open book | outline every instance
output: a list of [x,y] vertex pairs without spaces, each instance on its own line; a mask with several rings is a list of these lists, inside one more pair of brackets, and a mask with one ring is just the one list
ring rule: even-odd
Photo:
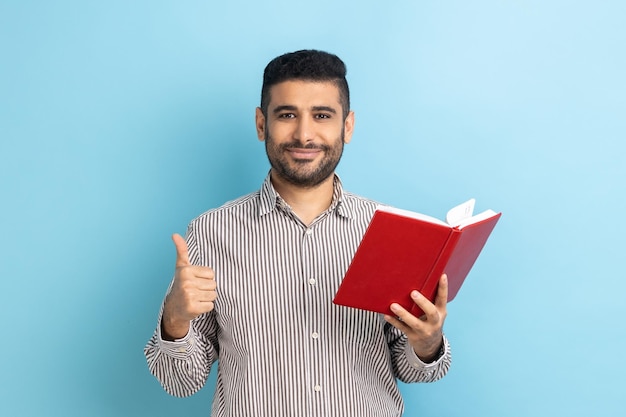
[[470,270],[474,264],[501,215],[491,210],[473,215],[476,200],[472,199],[449,210],[444,221],[422,214],[386,206],[378,206],[333,301],[338,304],[392,315],[390,305],[396,302],[418,317],[423,314],[410,297],[411,290],[417,290],[434,303],[440,277],[443,273],[447,273],[449,286],[448,301],[454,299]]

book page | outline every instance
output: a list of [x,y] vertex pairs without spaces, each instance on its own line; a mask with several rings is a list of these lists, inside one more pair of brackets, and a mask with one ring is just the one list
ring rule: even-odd
[[496,215],[497,213],[492,210],[487,210],[476,215],[472,215],[475,205],[475,199],[470,199],[448,211],[445,222],[434,217],[420,213],[384,205],[378,205],[376,211],[382,211],[420,220],[435,224],[446,226],[456,227],[460,229],[467,226],[481,221]]
[[473,216],[460,222],[460,223],[456,225],[459,229],[461,229],[472,224],[474,224],[494,216],[498,213],[492,210],[487,210],[483,212]]
[[406,217],[413,218],[435,224],[450,226],[443,221],[433,217],[423,214],[416,212],[411,211],[397,208],[389,206],[379,205],[376,210],[395,214]]
[[451,209],[447,213],[446,218],[446,222],[452,226],[456,226],[466,219],[470,218],[473,214],[474,209],[475,205],[475,200],[473,198]]

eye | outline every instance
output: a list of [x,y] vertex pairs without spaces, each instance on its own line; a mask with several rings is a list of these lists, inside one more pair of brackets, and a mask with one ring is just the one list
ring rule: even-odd
[[280,119],[290,119],[295,118],[295,114],[293,113],[282,113],[278,115],[279,120]]
[[317,119],[330,119],[331,117],[331,115],[326,113],[318,113],[320,114],[316,114],[315,117]]

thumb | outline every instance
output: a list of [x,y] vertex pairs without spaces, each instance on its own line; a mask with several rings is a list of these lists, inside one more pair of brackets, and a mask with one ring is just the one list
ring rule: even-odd
[[177,268],[191,265],[190,264],[188,251],[188,247],[184,238],[178,234],[172,234],[172,239],[176,248],[177,257],[176,258],[176,266]]

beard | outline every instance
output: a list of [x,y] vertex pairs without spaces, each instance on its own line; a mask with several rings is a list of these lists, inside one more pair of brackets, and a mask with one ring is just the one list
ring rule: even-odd
[[[306,188],[311,188],[320,184],[333,175],[342,155],[344,146],[344,129],[342,129],[340,137],[335,142],[332,146],[309,144],[303,145],[298,141],[293,141],[289,143],[276,144],[266,128],[265,147],[269,162],[274,171],[283,179],[294,185]],[[308,159],[300,159],[290,160],[284,156],[287,154],[287,148],[308,149],[317,149],[322,151],[323,156],[320,162],[314,162]]]

